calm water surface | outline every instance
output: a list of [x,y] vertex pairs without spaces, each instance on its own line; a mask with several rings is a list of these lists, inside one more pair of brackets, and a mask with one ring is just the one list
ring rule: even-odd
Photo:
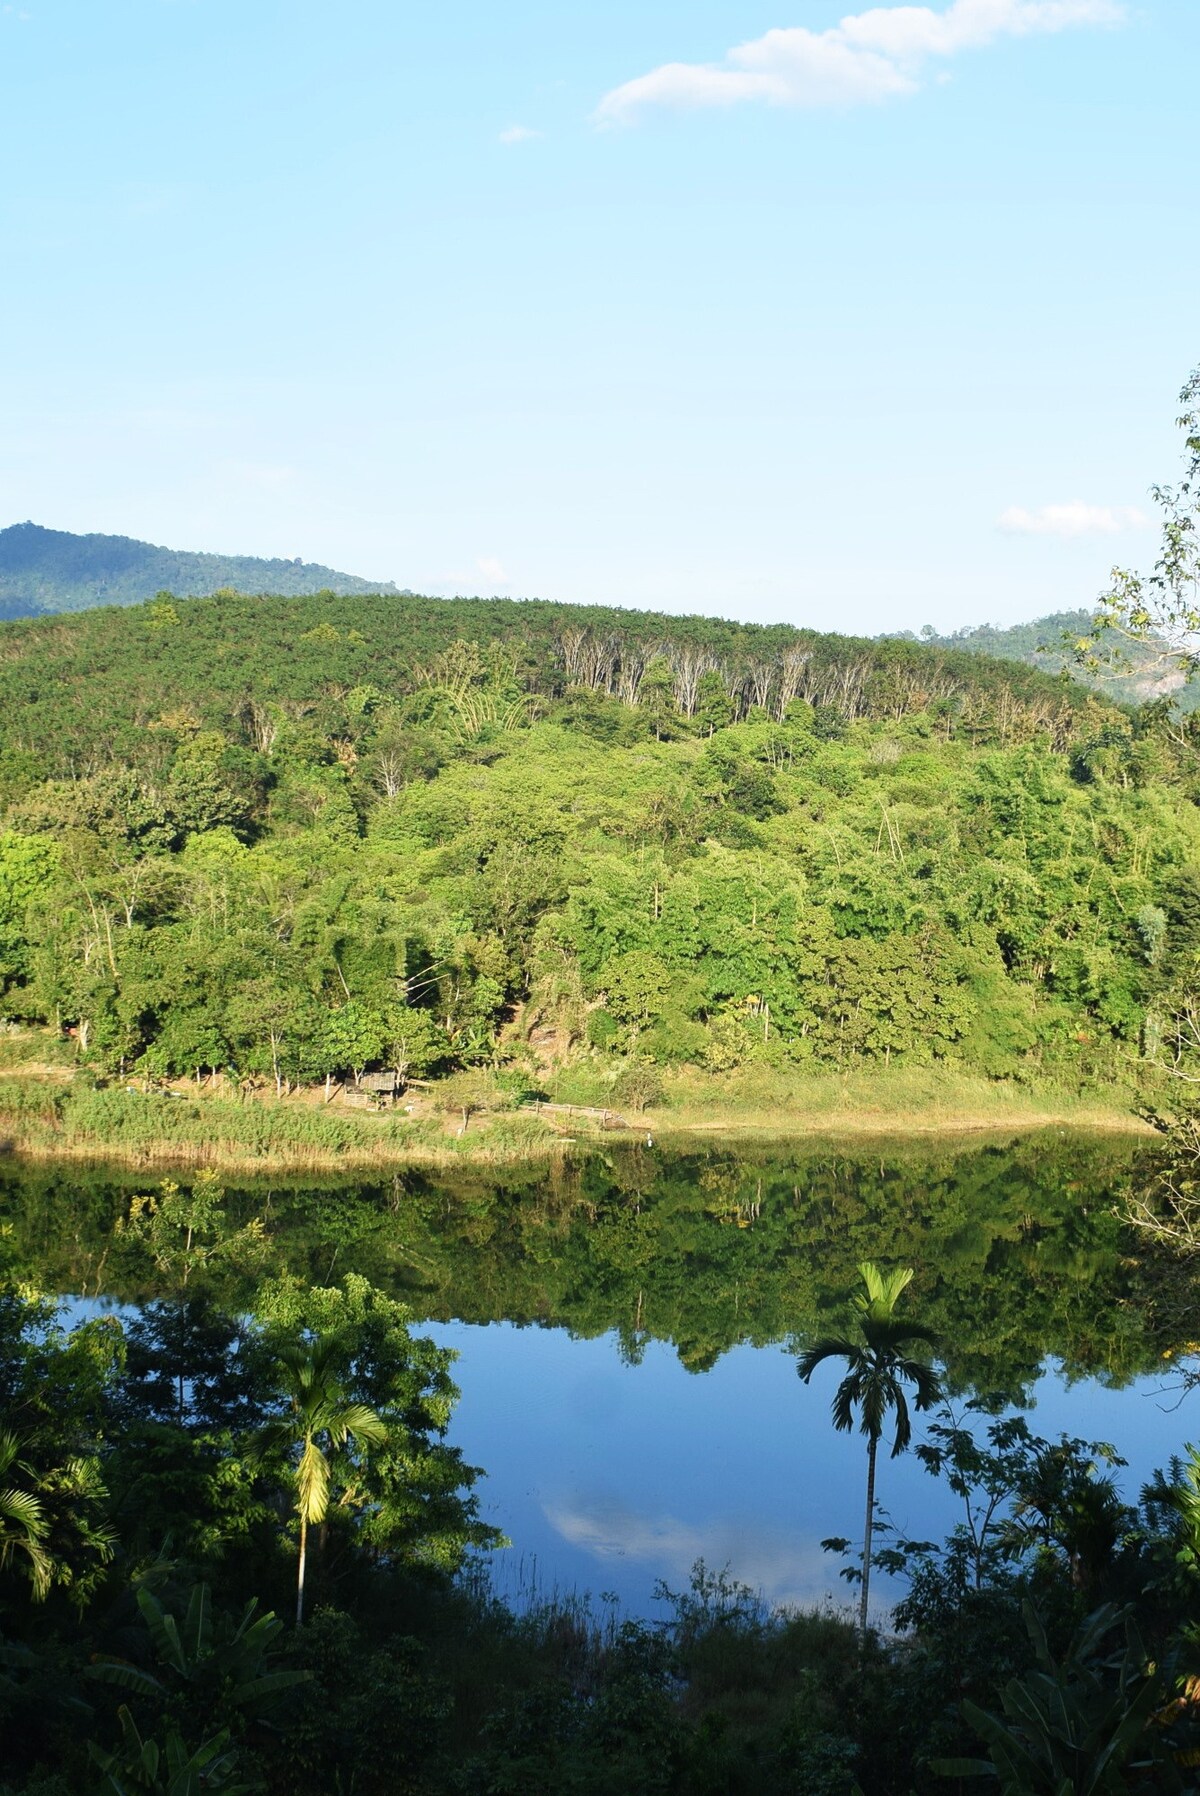
[[[610,1592],[630,1611],[649,1614],[658,1578],[679,1589],[699,1557],[784,1602],[847,1601],[851,1594],[819,1540],[861,1532],[865,1454],[862,1437],[835,1434],[828,1417],[838,1367],[827,1365],[806,1388],[795,1374],[795,1349],[816,1334],[840,1330],[860,1259],[917,1268],[906,1304],[939,1332],[939,1356],[960,1401],[977,1390],[1004,1402],[1031,1402],[1034,1431],[1112,1441],[1131,1464],[1121,1479],[1127,1496],[1200,1429],[1164,1376],[1163,1352],[1176,1344],[1154,1318],[1160,1273],[1118,1217],[1121,1189],[1145,1176],[1144,1148],[1053,1133],[1017,1141],[848,1149],[827,1144],[753,1157],[721,1147],[674,1157],[634,1149],[559,1170],[435,1180],[411,1175],[376,1187],[327,1182],[229,1192],[230,1216],[263,1215],[272,1244],[272,1265],[322,1283],[355,1269],[407,1302],[422,1330],[456,1351],[461,1397],[450,1436],[487,1475],[478,1487],[482,1511],[513,1540],[494,1575],[501,1593]],[[152,1273],[112,1231],[138,1182],[114,1173],[17,1175],[0,1173],[0,1215],[43,1285],[126,1306],[156,1295]],[[956,1520],[956,1500],[910,1456],[880,1462],[879,1498],[899,1529],[916,1537],[940,1537]],[[253,1307],[253,1279],[230,1270],[219,1290],[225,1302]]]
[[[656,1613],[651,1594],[659,1578],[679,1590],[700,1556],[781,1603],[849,1602],[853,1595],[819,1542],[833,1535],[861,1535],[865,1464],[863,1438],[834,1433],[828,1403],[839,1375],[831,1365],[806,1388],[797,1377],[794,1356],[780,1347],[737,1346],[703,1375],[687,1373],[670,1347],[656,1342],[636,1367],[623,1361],[615,1335],[579,1341],[560,1329],[436,1323],[426,1331],[461,1355],[455,1374],[464,1394],[450,1435],[469,1461],[487,1468],[480,1508],[515,1544],[497,1559],[494,1578],[498,1592],[521,1600],[535,1591],[611,1592],[634,1614]],[[1029,1426],[1050,1439],[1062,1433],[1113,1442],[1130,1463],[1120,1480],[1130,1496],[1189,1434],[1200,1439],[1200,1398],[1172,1415],[1164,1411],[1179,1398],[1156,1373],[1117,1391],[1092,1378],[1069,1384],[1056,1366],[1038,1380]],[[881,1463],[877,1495],[896,1526],[912,1538],[940,1538],[958,1519],[957,1499],[910,1454]],[[883,1608],[903,1587],[878,1576],[875,1586]]]

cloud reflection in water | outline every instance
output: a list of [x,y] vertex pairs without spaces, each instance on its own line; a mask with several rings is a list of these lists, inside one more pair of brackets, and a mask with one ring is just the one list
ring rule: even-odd
[[828,1597],[832,1566],[836,1565],[813,1538],[789,1536],[775,1529],[749,1530],[727,1519],[701,1527],[668,1514],[641,1515],[616,1499],[571,1504],[547,1502],[541,1506],[547,1523],[565,1542],[599,1560],[636,1560],[676,1589],[685,1587],[693,1565],[701,1558],[712,1571],[727,1567],[732,1578],[761,1593],[770,1604],[795,1606],[819,1604]]

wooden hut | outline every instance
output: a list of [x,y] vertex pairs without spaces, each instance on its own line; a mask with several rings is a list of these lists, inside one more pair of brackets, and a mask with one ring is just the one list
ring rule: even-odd
[[394,1102],[401,1094],[404,1088],[400,1075],[394,1068],[380,1071],[364,1073],[357,1082],[357,1089],[378,1102]]

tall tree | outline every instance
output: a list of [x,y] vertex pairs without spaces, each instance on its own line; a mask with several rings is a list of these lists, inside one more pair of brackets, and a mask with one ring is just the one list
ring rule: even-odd
[[929,1409],[940,1397],[939,1382],[929,1363],[908,1351],[915,1344],[933,1344],[934,1332],[920,1323],[903,1320],[895,1314],[898,1300],[914,1276],[912,1267],[885,1274],[872,1262],[864,1262],[858,1268],[865,1289],[853,1297],[859,1335],[821,1337],[801,1355],[797,1372],[807,1384],[819,1365],[831,1357],[845,1360],[848,1369],[833,1398],[832,1413],[836,1429],[851,1432],[856,1408],[860,1414],[859,1428],[868,1441],[868,1466],[859,1623],[861,1641],[866,1639],[874,1514],[877,1450],[889,1412],[896,1414],[892,1458],[907,1449],[911,1439],[911,1421],[905,1385],[914,1387],[916,1409]]
[[352,1442],[360,1448],[385,1442],[388,1432],[386,1422],[368,1405],[347,1400],[340,1377],[346,1357],[346,1344],[337,1334],[329,1334],[280,1350],[277,1368],[289,1402],[289,1413],[267,1429],[266,1441],[299,1452],[295,1473],[300,1532],[297,1584],[296,1624],[303,1624],[308,1527],[323,1522],[328,1511],[333,1482],[332,1451]]

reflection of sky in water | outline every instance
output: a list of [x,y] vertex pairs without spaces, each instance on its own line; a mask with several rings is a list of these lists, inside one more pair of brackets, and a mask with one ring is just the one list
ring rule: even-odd
[[[493,1583],[500,1596],[613,1593],[626,1611],[649,1614],[656,1580],[682,1590],[698,1557],[779,1603],[854,1603],[856,1591],[838,1576],[839,1559],[822,1551],[820,1540],[834,1535],[860,1540],[865,1489],[865,1441],[833,1431],[828,1408],[840,1374],[836,1360],[803,1385],[783,1348],[735,1347],[704,1374],[688,1373],[669,1344],[649,1341],[639,1365],[622,1360],[615,1335],[574,1340],[565,1329],[421,1321],[413,1329],[458,1352],[454,1375],[461,1391],[449,1439],[488,1474],[476,1487],[482,1515],[511,1538],[512,1550],[494,1556]],[[1111,1441],[1130,1465],[1118,1476],[1125,1499],[1133,1501],[1151,1472],[1200,1435],[1200,1395],[1175,1410],[1179,1391],[1153,1378],[1116,1391],[1086,1379],[1069,1386],[1052,1371],[1039,1381],[1029,1423],[1035,1434]],[[893,1462],[884,1447],[876,1494],[897,1530],[914,1538],[940,1539],[960,1517],[956,1498],[909,1453]],[[104,1299],[66,1299],[63,1319],[133,1311]],[[874,1574],[881,1609],[901,1593],[903,1583]],[[920,1441],[924,1418],[915,1416],[914,1437]]]
[[[832,1430],[828,1408],[839,1375],[835,1363],[819,1371],[806,1389],[783,1349],[735,1348],[704,1375],[688,1373],[667,1344],[649,1343],[640,1365],[623,1363],[614,1336],[576,1341],[564,1330],[514,1326],[420,1323],[417,1331],[459,1351],[455,1377],[463,1392],[449,1438],[489,1474],[477,1487],[484,1516],[510,1536],[514,1550],[498,1556],[495,1583],[500,1594],[518,1595],[536,1581],[539,1591],[611,1592],[632,1612],[648,1613],[656,1578],[679,1589],[699,1556],[780,1603],[853,1602],[854,1594],[818,1543],[830,1535],[861,1537],[866,1443]],[[1165,1413],[1177,1396],[1150,1380],[1116,1393],[1087,1380],[1068,1388],[1053,1372],[1041,1380],[1030,1424],[1037,1434],[1112,1441],[1131,1465],[1120,1480],[1127,1498],[1189,1438],[1200,1437],[1200,1409]],[[881,1456],[877,1495],[899,1530],[915,1538],[940,1538],[957,1520],[957,1500],[909,1454],[894,1462]],[[901,1589],[878,1577],[881,1601]]]

